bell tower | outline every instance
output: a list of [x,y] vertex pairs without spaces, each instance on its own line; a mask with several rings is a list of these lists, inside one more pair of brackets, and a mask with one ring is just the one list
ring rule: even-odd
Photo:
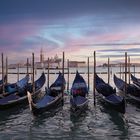
[[43,49],[41,47],[40,54],[40,62],[43,63],[44,61],[44,56]]

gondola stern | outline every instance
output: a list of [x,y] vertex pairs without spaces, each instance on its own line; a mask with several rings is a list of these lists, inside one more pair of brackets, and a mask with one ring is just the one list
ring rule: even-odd
[[32,111],[33,110],[32,105],[32,96],[30,92],[28,91],[27,90],[27,94],[29,106],[30,111]]

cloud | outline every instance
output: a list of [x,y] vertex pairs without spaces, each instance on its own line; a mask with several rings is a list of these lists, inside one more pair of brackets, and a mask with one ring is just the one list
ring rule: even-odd
[[14,59],[16,54],[22,52],[23,56],[17,55],[19,57],[24,59],[26,57],[32,52],[38,53],[40,50],[40,48],[43,48],[48,57],[57,53],[61,55],[62,51],[66,51],[71,59],[70,55],[88,56],[95,50],[99,52],[99,55],[105,53],[112,52],[112,56],[121,51],[122,52],[127,51],[134,54],[139,51],[138,46],[140,45],[139,40],[140,33],[139,28],[140,21],[139,14],[140,10],[139,7],[140,1],[136,0],[132,1],[128,0],[108,0],[104,1],[100,0],[61,0],[42,0],[34,2],[34,0],[11,0],[13,1],[5,0],[0,0],[0,51],[6,53]]
[[[107,49],[99,50],[99,52],[130,52],[134,53],[135,52],[136,53],[140,51],[140,48],[132,48],[126,49],[123,48],[119,49]],[[139,43],[139,45],[140,45],[140,44]]]
[[[1,15],[0,16],[1,22],[18,20],[31,19],[51,19],[51,20],[67,18],[78,17],[82,15],[94,15],[99,17],[103,17],[107,15],[115,15],[115,17],[119,15],[119,17],[125,17],[125,19],[133,18],[133,14],[136,17],[139,17],[139,9],[140,1],[138,0],[130,1],[132,0],[108,0],[104,1],[100,0],[69,0],[71,1],[62,0],[56,1],[58,0],[43,0],[39,1],[29,0],[11,0],[13,1],[5,0],[1,0],[0,3],[0,11]],[[138,20],[140,18],[135,18],[136,19]]]

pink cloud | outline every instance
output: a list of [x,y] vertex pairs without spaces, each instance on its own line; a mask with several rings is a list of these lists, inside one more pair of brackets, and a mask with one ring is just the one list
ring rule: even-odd
[[[134,35],[133,38],[138,38],[139,34],[138,29],[135,33],[131,30],[129,30],[125,32],[114,32],[106,34],[105,33],[99,34],[90,33],[90,34],[86,36],[86,35],[81,33],[81,35],[75,38],[73,33],[68,33],[64,31],[60,36],[54,33],[52,36],[55,39],[62,42],[62,46],[60,46],[56,43],[57,46],[55,48],[55,42],[53,50],[47,43],[47,41],[43,44],[46,60],[48,56],[49,57],[53,56],[57,54],[62,57],[62,52],[65,51],[68,57],[72,59],[76,59],[71,57],[71,56],[76,55],[81,55],[90,56],[93,51],[96,51],[104,49],[116,47],[117,48],[130,48],[135,46],[129,46],[125,45],[119,46],[96,46],[91,44],[114,43],[118,41],[122,42],[124,41],[128,42],[130,37],[130,36]],[[4,45],[0,44],[0,51],[5,53],[10,56],[12,60],[16,59],[17,56],[19,59],[25,59],[26,61],[26,57],[31,56],[31,52],[35,52],[37,60],[38,58],[39,60],[39,55],[40,49],[42,46],[36,43],[37,44],[31,44],[31,46],[30,47],[26,46],[22,46],[22,44],[24,40],[37,35],[40,35],[40,31],[45,27],[38,23],[33,23],[36,21],[30,21],[26,22],[22,21],[23,22],[18,22],[15,24],[1,25],[0,28],[0,40],[8,40],[7,44],[5,46],[6,42]],[[12,44],[8,44],[9,42]],[[49,40],[47,37],[46,40],[48,39]]]
[[[41,27],[34,24],[29,23],[31,22],[24,23],[26,22],[16,22],[18,23],[14,23],[5,25],[1,25],[0,28],[0,41],[1,41],[0,44],[0,51],[3,52],[11,53],[12,51],[15,52],[18,50],[23,49],[24,49],[24,46],[21,46],[22,42],[26,39],[32,36],[35,36],[38,32],[38,31],[40,28]],[[5,42],[3,43],[1,43],[1,42]]]

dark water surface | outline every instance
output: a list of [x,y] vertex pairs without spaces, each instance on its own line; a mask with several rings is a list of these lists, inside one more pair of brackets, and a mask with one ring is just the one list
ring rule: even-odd
[[38,115],[39,116],[34,116],[29,110],[28,106],[25,107],[21,106],[3,111],[0,111],[0,139],[10,139],[14,140],[19,139],[37,139],[35,140],[42,139],[68,139],[72,140],[73,139],[77,140],[86,139],[124,139],[139,139],[140,135],[140,109],[132,104],[127,104],[127,111],[124,116],[114,111],[110,111],[97,101],[96,109],[94,106],[92,96],[87,97],[90,99],[88,109],[82,112],[79,116],[74,115],[70,110],[69,99],[68,95],[65,99],[64,106],[61,105],[55,109],[48,111]]
[[[13,108],[2,111],[0,111],[0,140],[31,140],[29,139],[38,140],[58,139],[74,140],[98,140],[102,139],[107,140],[120,140],[118,139],[127,140],[135,140],[140,139],[140,105],[132,103],[127,103],[126,115],[122,115],[114,111],[104,107],[104,105],[98,100],[95,108],[93,102],[93,96],[91,91],[88,97],[89,101],[88,108],[79,115],[80,116],[76,115],[71,112],[70,107],[69,101],[70,97],[65,95],[64,106],[61,105],[56,108],[38,115],[39,116],[34,116],[30,111],[28,105],[23,105]],[[74,75],[71,79],[71,83],[72,83]],[[55,79],[57,75],[51,78]],[[87,78],[85,75],[85,79]]]

